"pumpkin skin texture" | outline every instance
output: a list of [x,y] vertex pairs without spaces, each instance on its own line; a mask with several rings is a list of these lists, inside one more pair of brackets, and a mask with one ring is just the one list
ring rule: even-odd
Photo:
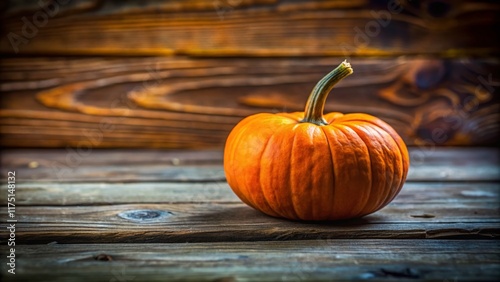
[[[341,78],[324,77],[332,84],[322,90],[323,102],[315,103],[308,100],[308,105],[317,107],[313,110],[307,107],[305,112],[271,114],[263,113],[250,116],[244,119],[234,127],[227,139],[224,152],[224,169],[228,183],[236,195],[246,204],[268,215],[296,220],[337,220],[361,217],[381,209],[394,199],[401,189],[406,179],[409,165],[409,158],[406,146],[397,133],[387,124],[374,116],[358,113],[345,115],[337,112],[322,115],[325,100],[329,91]],[[349,64],[345,62],[329,74],[350,68],[350,73],[341,75],[344,77],[353,72]],[[316,117],[310,116],[314,112]]]

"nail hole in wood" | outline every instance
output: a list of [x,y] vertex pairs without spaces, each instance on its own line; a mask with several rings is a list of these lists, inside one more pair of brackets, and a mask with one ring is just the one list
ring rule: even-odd
[[98,261],[111,261],[113,260],[111,256],[109,255],[104,254],[100,254],[95,256],[94,255],[94,259]]
[[412,279],[417,279],[421,277],[422,275],[417,270],[407,267],[393,267],[389,268],[381,268],[374,271],[371,271],[361,274],[360,278],[365,279],[370,279],[383,277],[387,278]]
[[233,277],[222,277],[224,278],[219,278],[212,281],[214,282],[236,282],[237,280]]
[[419,273],[415,270],[410,268],[398,269],[391,269],[381,268],[380,270],[383,275],[384,276],[402,278],[420,278],[420,277]]
[[424,214],[426,213],[422,214],[410,215],[411,217],[418,218],[433,218],[436,216],[431,214]]

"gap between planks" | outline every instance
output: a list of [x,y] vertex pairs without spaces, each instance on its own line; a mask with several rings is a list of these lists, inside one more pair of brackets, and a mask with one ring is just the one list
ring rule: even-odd
[[[440,281],[452,280],[469,281],[492,281],[500,275],[500,242],[479,240],[337,240],[320,239],[316,240],[261,242],[241,242],[178,244],[78,244],[21,245],[17,247],[18,267],[15,282],[19,279],[45,281],[115,281],[119,278],[144,279],[151,281],[198,281],[304,281],[330,281],[334,278],[340,280],[395,280],[409,279],[413,281],[429,280]],[[3,271],[7,267],[2,265]]]

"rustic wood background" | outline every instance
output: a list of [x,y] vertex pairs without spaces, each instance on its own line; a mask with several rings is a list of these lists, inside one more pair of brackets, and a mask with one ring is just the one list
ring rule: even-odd
[[256,112],[300,111],[316,81],[345,58],[349,57],[356,74],[343,81],[332,93],[327,106],[328,111],[365,112],[378,116],[394,126],[409,145],[494,145],[499,137],[499,59],[500,2],[496,1],[450,1],[444,0],[402,1],[402,12],[393,1],[346,0],[324,1],[231,0],[121,1],[48,1],[48,6],[40,8],[38,0],[12,1],[0,3],[2,13],[0,97],[0,145],[10,147],[41,147],[114,148],[119,147],[152,148],[221,148],[230,129],[242,118]]
[[[222,150],[195,150],[103,149],[85,156],[69,152],[65,149],[15,149],[1,150],[0,171],[0,202],[7,203],[7,171],[16,171],[16,275],[9,275],[5,256],[0,265],[3,281],[77,282],[100,281],[211,281],[413,281],[497,281],[500,276],[500,189],[499,156],[497,148],[456,147],[425,148],[411,147],[409,151],[412,161],[407,181],[399,196],[384,209],[360,219],[331,222],[298,222],[269,217],[243,204],[231,190],[224,178]],[[0,215],[0,227],[6,231],[8,214],[3,211]],[[0,245],[7,246],[7,236],[0,236]]]

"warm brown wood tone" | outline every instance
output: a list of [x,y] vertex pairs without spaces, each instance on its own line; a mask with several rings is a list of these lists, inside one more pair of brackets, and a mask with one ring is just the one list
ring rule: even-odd
[[1,70],[0,87],[0,145],[11,147],[172,148],[221,148],[230,129],[243,117],[257,112],[302,111],[309,92],[317,80],[346,57],[350,57],[356,73],[335,90],[327,105],[327,111],[364,112],[378,116],[393,126],[409,145],[494,145],[500,136],[499,119],[498,79],[493,75],[499,72],[499,42],[495,32],[500,29],[500,4],[493,0],[470,1],[427,0],[423,1],[397,1],[353,0],[315,1],[237,0],[213,0],[114,2],[98,0],[75,1],[58,0],[43,8],[37,0],[22,1],[6,1],[1,4],[3,28],[0,39]]
[[402,5],[393,5],[396,1],[340,0],[328,1],[314,0],[285,1],[269,0],[216,0],[162,1],[152,0],[137,2],[90,0],[77,2],[62,0],[57,1],[51,11],[42,9],[38,4],[39,0],[2,2],[4,13],[3,32],[0,41],[0,52],[7,54],[18,54],[113,55],[174,55],[219,56],[318,56],[372,55],[435,54],[453,57],[467,55],[492,55],[498,53],[498,37],[494,36],[499,28],[499,3],[493,0],[471,1],[401,1]]
[[[103,281],[343,281],[350,280],[393,281],[496,281],[500,275],[500,151],[496,148],[500,135],[499,56],[500,2],[493,0],[402,0],[403,12],[391,4],[398,1],[358,0],[152,0],[130,1],[7,0],[0,3],[0,145],[7,148],[0,151],[0,230],[7,235],[8,171],[15,171],[16,246],[7,245],[8,236],[1,236],[0,281]],[[384,209],[360,219],[336,222],[296,222],[269,217],[243,204],[228,188],[222,166],[223,146],[230,129],[245,116],[258,112],[302,111],[309,93],[318,80],[347,57],[355,73],[337,86],[328,99],[326,111],[363,112],[375,115],[392,125],[410,147],[411,164],[407,181],[398,197]],[[9,274],[6,253],[15,247],[16,276]]]
[[[231,128],[245,116],[258,112],[302,111],[309,93],[317,81],[343,58],[328,58],[191,59],[179,57],[155,58],[101,59],[47,58],[7,59],[2,62],[1,100],[0,119],[1,145],[13,147],[80,147],[84,149],[104,147],[221,148]],[[492,74],[498,72],[500,64],[497,60],[481,59],[476,60],[405,58],[392,59],[352,59],[355,73],[337,86],[327,101],[326,111],[364,112],[377,116],[392,125],[409,145],[494,145],[500,135],[498,122],[500,102],[498,96],[499,86]]]

